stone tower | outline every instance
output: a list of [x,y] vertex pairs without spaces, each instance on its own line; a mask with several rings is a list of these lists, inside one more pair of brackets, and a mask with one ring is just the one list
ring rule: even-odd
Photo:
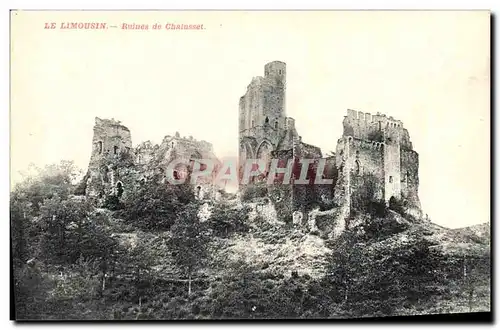
[[389,203],[392,198],[399,200],[418,218],[421,214],[421,208],[418,196],[418,186],[419,182],[418,175],[418,153],[414,151],[408,132],[403,126],[403,122],[379,113],[375,115],[352,110],[348,110],[343,122],[344,129],[342,137],[338,141],[336,152],[336,163],[339,173],[338,181],[336,186],[335,197],[339,205],[345,201],[349,202],[352,194],[361,189],[373,189],[374,199]]
[[132,147],[132,143],[130,130],[119,122],[112,119],[101,119],[97,117],[95,119],[95,125],[93,131],[93,148],[90,161],[91,165],[94,163],[101,163],[107,160],[111,160],[123,153],[129,153]]
[[[248,86],[245,95],[240,98],[239,107],[239,151],[240,173],[244,173],[241,168],[247,159],[261,159],[269,167],[271,159],[278,160],[279,167],[286,167],[289,161],[293,161],[293,169],[290,182],[281,184],[279,178],[267,185],[266,170],[264,170],[264,175],[251,178],[248,184],[258,186],[275,204],[278,214],[282,217],[290,217],[294,210],[301,210],[306,211],[313,206],[312,200],[332,200],[333,186],[311,185],[294,185],[295,180],[299,178],[301,171],[300,159],[314,159],[316,163],[309,165],[312,173],[315,169],[322,156],[320,148],[303,142],[295,127],[295,119],[287,117],[286,100],[286,63],[278,61],[274,61],[264,65],[264,77],[254,77]],[[253,188],[248,190],[245,183],[240,184],[240,190],[243,196],[247,192],[252,192]],[[328,160],[328,166],[334,169],[334,165]],[[308,179],[314,180],[314,176],[308,174]]]
[[284,137],[287,130],[294,129],[293,124],[293,120],[287,120],[286,113],[286,64],[279,61],[274,61],[265,65],[264,69],[265,73],[264,77],[254,77],[248,86],[245,95],[240,98],[239,107],[239,132],[240,148],[239,153],[241,162],[248,158],[257,158],[261,159],[268,158],[271,152],[277,148],[279,143]]
[[96,116],[93,131],[92,149],[87,176],[86,194],[92,197],[102,198],[107,195],[119,193],[123,190],[123,184],[120,180],[117,172],[120,160],[126,155],[131,154],[132,143],[130,130],[119,122],[113,119],[101,119]]

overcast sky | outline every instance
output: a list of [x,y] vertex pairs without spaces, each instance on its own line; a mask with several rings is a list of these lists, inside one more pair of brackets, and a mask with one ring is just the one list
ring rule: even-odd
[[[19,179],[18,171],[25,169],[30,163],[41,165],[68,158],[84,170],[89,162],[94,117],[115,118],[130,128],[134,145],[148,139],[158,144],[165,135],[181,134],[212,142],[219,158],[233,157],[237,154],[238,134],[238,103],[252,77],[262,75],[265,63],[276,60],[287,62],[287,115],[296,119],[296,126],[304,142],[320,146],[324,154],[335,149],[337,139],[342,135],[342,120],[348,108],[371,113],[381,112],[402,120],[420,157],[420,195],[423,209],[436,223],[451,227],[460,227],[489,221],[490,144],[490,36],[488,12],[370,12],[296,12],[19,12],[12,15],[11,167],[13,182]],[[44,30],[44,22],[90,22],[119,26],[103,30]],[[204,24],[204,31],[150,30],[154,23]],[[147,31],[120,29],[122,23],[150,24]]]

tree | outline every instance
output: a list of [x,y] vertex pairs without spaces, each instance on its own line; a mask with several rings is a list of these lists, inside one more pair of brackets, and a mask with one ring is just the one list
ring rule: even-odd
[[49,200],[55,198],[52,202],[52,209],[57,210],[61,202],[67,199],[73,189],[73,184],[80,173],[72,161],[62,161],[58,164],[48,165],[42,168],[31,165],[28,173],[23,173],[23,180],[15,185],[13,190],[10,195],[10,204],[11,232],[13,254],[16,264],[21,264],[31,258],[36,257],[39,251],[39,242],[42,236],[43,230],[41,227],[44,221],[33,221],[39,217],[41,206]]
[[127,195],[126,199],[123,203],[123,208],[120,212],[131,224],[145,230],[169,230],[182,208],[195,200],[191,185],[187,184],[179,185],[163,184],[153,179],[145,183],[138,189]]
[[171,238],[170,243],[172,254],[176,264],[180,267],[183,272],[188,278],[188,295],[191,295],[192,274],[201,267],[207,254],[207,250],[208,236],[197,216],[198,211],[198,207],[197,203],[192,203],[184,208],[179,214],[175,222],[171,228]]
[[17,184],[14,188],[11,198],[18,199],[22,199],[28,201],[33,204],[33,208],[36,212],[45,199],[49,199],[58,195],[61,199],[65,199],[71,194],[75,187],[74,183],[81,174],[81,172],[72,161],[63,161],[58,164],[53,164],[40,168],[33,165],[29,168],[29,173],[23,173],[23,181]]
[[28,216],[30,205],[27,201],[17,201],[11,198],[10,209],[11,231],[11,242],[14,264],[21,265],[25,263],[29,257],[28,244],[29,238],[28,240],[29,223],[30,221]]
[[207,224],[212,231],[216,236],[223,237],[228,237],[231,233],[238,232],[248,232],[249,228],[248,223],[248,215],[250,211],[250,207],[246,206],[242,209],[238,209],[225,205],[219,205],[214,209],[213,213],[208,220]]

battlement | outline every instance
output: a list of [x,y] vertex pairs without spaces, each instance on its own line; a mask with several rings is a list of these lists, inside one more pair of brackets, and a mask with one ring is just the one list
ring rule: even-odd
[[386,126],[384,127],[389,127],[402,128],[403,126],[402,121],[396,119],[391,116],[388,116],[379,112],[374,115],[360,111],[353,110],[351,109],[347,109],[347,119],[355,121],[363,121],[368,123],[381,122]]

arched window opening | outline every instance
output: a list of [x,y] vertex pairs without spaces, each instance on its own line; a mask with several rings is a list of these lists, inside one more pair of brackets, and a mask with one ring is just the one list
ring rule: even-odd
[[392,183],[393,181],[393,177],[391,176],[389,176],[389,183]]
[[119,199],[122,195],[124,191],[123,186],[121,182],[118,182],[117,185],[117,194],[116,194]]
[[102,154],[103,150],[103,143],[102,141],[98,141],[97,144],[97,149],[99,154]]
[[398,204],[396,198],[393,196],[391,196],[389,200],[389,208],[392,209],[396,209]]
[[115,155],[118,154],[119,147],[118,146],[114,146],[114,153]]
[[109,170],[107,166],[105,165],[103,165],[102,168],[102,177],[104,182],[107,183],[109,182],[108,174]]
[[357,159],[355,162],[355,173],[358,174],[360,173],[360,163]]
[[278,121],[275,121],[274,126],[275,129],[278,129]]
[[265,124],[269,124],[269,119],[267,116],[265,119]]

